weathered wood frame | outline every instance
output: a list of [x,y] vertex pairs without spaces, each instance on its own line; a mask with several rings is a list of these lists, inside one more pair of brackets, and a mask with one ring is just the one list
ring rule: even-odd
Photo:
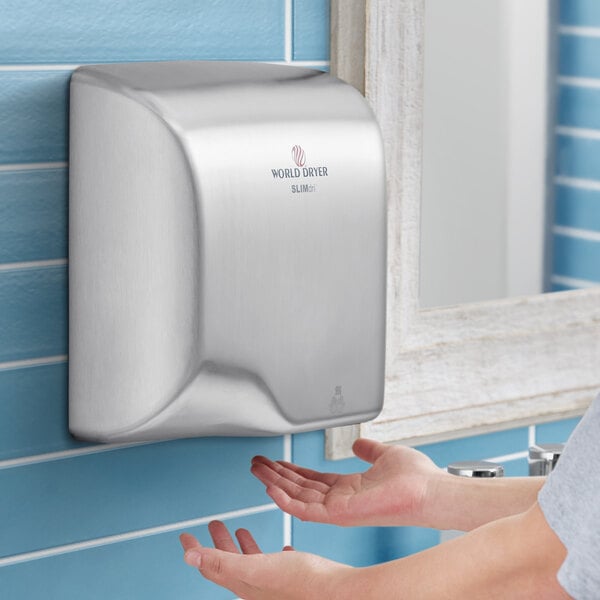
[[384,409],[376,420],[360,425],[329,430],[326,435],[326,456],[333,459],[349,456],[352,441],[361,435],[390,443],[421,444],[582,414],[600,387],[600,288],[589,289],[422,310],[419,306],[419,222],[420,214],[424,0],[332,0],[332,72],[363,90],[381,125],[386,153],[388,207],[388,263],[386,383]]

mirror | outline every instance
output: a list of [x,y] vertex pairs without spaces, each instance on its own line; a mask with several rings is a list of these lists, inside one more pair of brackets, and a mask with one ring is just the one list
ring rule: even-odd
[[423,178],[422,185],[420,267],[420,304],[422,308],[537,294],[548,289],[551,266],[546,261],[549,239],[547,223],[551,214],[550,182],[547,176],[547,159],[551,154],[553,112],[549,103],[554,91],[554,69],[550,62],[549,0],[424,0]]
[[[424,0],[355,0],[332,0],[332,72],[363,90],[381,126],[386,156],[388,207],[388,276],[385,397],[383,413],[372,422],[326,431],[326,456],[333,459],[351,456],[351,444],[359,435],[389,443],[420,444],[581,415],[600,388],[600,288],[468,302],[422,309],[419,295],[422,179],[423,107],[423,52],[425,12]],[[539,0],[502,0],[518,11],[537,4]],[[516,20],[520,28],[530,29],[533,24],[529,18]],[[515,161],[515,168],[528,169],[526,157]],[[519,223],[521,214],[506,217]],[[452,5],[456,0],[439,0]],[[525,154],[528,148],[516,148]]]

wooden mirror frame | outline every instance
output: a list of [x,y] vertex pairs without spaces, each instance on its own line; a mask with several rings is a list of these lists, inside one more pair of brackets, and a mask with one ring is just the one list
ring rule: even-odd
[[424,0],[332,0],[331,72],[364,91],[383,132],[386,155],[388,205],[388,271],[385,408],[375,421],[326,431],[326,457],[336,459],[351,456],[351,443],[361,435],[389,443],[420,444],[582,415],[600,387],[600,288],[513,298],[422,310],[419,306],[419,241],[422,137]]

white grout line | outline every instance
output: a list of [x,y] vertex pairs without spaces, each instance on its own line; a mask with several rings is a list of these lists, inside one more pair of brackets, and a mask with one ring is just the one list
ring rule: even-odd
[[565,186],[597,191],[600,191],[600,180],[591,180],[578,178],[574,178],[563,176],[556,176],[554,179],[555,184]]
[[575,26],[561,25],[558,29],[559,34],[564,35],[571,35],[589,37],[600,37],[600,28],[596,27],[579,26]]
[[199,518],[133,531],[55,547],[6,557],[0,559],[0,567],[4,567],[59,555],[122,542],[204,525],[213,520],[225,520],[253,515],[267,512],[277,509],[275,504],[271,503],[244,509],[231,511]]
[[490,462],[503,463],[522,459],[523,458],[528,458],[528,450],[523,451],[505,455],[489,458],[483,459]]
[[556,225],[552,227],[552,232],[557,235],[566,236],[583,240],[596,242],[600,242],[600,232]]
[[557,126],[555,129],[556,134],[561,135],[579,138],[592,139],[600,139],[600,130],[574,127],[561,126]]
[[24,368],[25,367],[39,366],[62,363],[68,361],[68,355],[58,355],[56,356],[52,356],[39,358],[35,358],[3,362],[0,362],[0,371],[4,370]]
[[75,449],[28,456],[4,460],[0,460],[0,470],[13,468],[67,459],[82,456],[107,452],[131,447],[147,445],[155,442],[128,442],[130,443],[110,444],[99,444]]
[[588,280],[574,278],[557,275],[551,275],[551,283],[562,285],[575,288],[583,288],[581,289],[596,287],[598,286],[600,282],[595,282]]
[[600,88],[600,78],[587,78],[579,77],[563,76],[559,76],[557,79],[558,84],[568,86],[578,87],[593,88]]
[[0,72],[4,71],[8,72],[13,71],[65,71],[74,70],[81,65],[76,64],[16,64],[12,65],[0,65]]
[[[267,64],[287,64],[292,63],[297,66],[304,66],[309,67],[313,66],[326,67],[330,65],[330,61],[326,60],[314,60],[294,61],[292,57],[292,15],[291,8],[287,9],[289,4],[291,7],[291,0],[286,0],[285,36],[284,41],[285,46],[284,51],[284,59],[276,61],[261,61]],[[0,65],[0,72],[5,71],[52,71],[73,70],[82,65],[75,64],[71,65],[65,64],[63,65]]]
[[284,17],[285,35],[284,58],[286,63],[290,63],[293,59],[293,13],[292,0],[285,0]]
[[528,446],[530,447],[536,444],[536,425],[532,425],[528,427]]
[[64,168],[68,167],[68,163],[65,161],[60,162],[48,162],[30,163],[26,163],[4,164],[0,165],[0,172],[9,171],[18,171],[41,170]]
[[265,64],[271,64],[280,65],[289,64],[294,66],[311,68],[324,67],[330,67],[330,61],[298,61],[294,60],[289,62],[285,61],[264,61]]
[[[292,517],[287,513],[283,512],[283,546],[293,546],[292,531]],[[292,437],[289,433],[283,436],[283,460],[287,462],[292,462],[293,458],[292,453]]]
[[62,266],[67,265],[67,259],[51,259],[49,260],[33,261],[13,263],[0,264],[0,271],[7,271],[29,269],[44,267]]

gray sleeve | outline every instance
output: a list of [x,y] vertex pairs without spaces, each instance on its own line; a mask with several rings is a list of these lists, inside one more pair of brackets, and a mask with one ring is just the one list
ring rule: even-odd
[[598,600],[600,596],[600,469],[596,463],[596,457],[600,456],[600,395],[590,407],[572,434],[558,463],[538,495],[538,501],[547,521],[567,549],[567,556],[558,573],[558,580],[567,593],[577,600]]

